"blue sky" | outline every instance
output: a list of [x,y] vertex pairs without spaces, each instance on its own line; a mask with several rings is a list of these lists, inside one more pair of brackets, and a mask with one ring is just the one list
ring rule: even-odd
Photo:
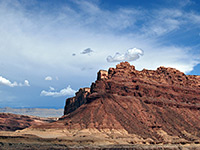
[[89,1],[91,0],[45,0],[41,1],[33,0],[0,0],[0,103],[0,107],[31,107],[64,108],[65,99],[72,96],[81,87],[89,87],[96,79],[96,74],[99,69],[107,69],[115,66],[118,62],[127,60],[139,70],[144,68],[151,69],[155,69],[160,66],[163,66],[176,68],[187,74],[191,74],[200,75],[200,11],[199,13],[200,3],[198,0],[98,0]]

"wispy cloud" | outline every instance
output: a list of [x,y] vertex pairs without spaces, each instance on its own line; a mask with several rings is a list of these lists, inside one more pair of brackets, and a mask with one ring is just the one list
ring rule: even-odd
[[46,78],[45,76],[45,80],[50,81],[52,80],[52,77],[51,76],[47,76]]
[[195,3],[190,0],[181,0],[180,2],[179,0],[179,5],[182,7],[193,4],[193,3]]
[[190,28],[190,30],[192,30],[192,26],[197,28],[198,25],[199,27],[200,21],[200,14],[196,12],[187,12],[182,9],[178,8],[174,9],[175,8],[164,8],[160,9],[157,9],[153,11],[152,10],[151,16],[146,17],[147,21],[145,21],[141,29],[142,33],[151,37],[160,36],[164,36],[171,33],[179,32],[183,32],[187,29]]
[[54,88],[50,86],[49,89],[51,91],[55,91],[55,88]]
[[183,18],[182,19],[183,14],[182,10],[176,9],[172,9],[164,8],[166,9],[154,10],[153,12],[153,16],[155,16],[155,18],[149,17],[147,17],[148,21],[149,22],[145,22],[142,29],[144,34],[146,35],[155,36],[161,36],[165,34],[169,33],[178,29],[184,23]]
[[48,96],[57,97],[66,96],[70,96],[74,95],[76,91],[71,88],[70,85],[66,88],[62,89],[59,91],[57,92],[53,90],[56,90],[52,87],[51,86],[49,91],[42,90],[40,95],[43,96]]
[[89,54],[93,52],[95,52],[90,48],[88,48],[84,50],[80,53],[83,54]]
[[112,58],[112,56],[108,56],[107,58],[107,62],[113,62],[128,61],[134,61],[138,59],[138,58],[144,54],[143,50],[136,48],[131,48],[130,50],[129,48],[125,54],[116,53]]
[[19,87],[26,86],[30,86],[29,81],[27,80],[24,81],[24,83],[17,83],[15,80],[13,83],[7,79],[1,76],[0,77],[0,84],[5,85],[10,87],[14,87],[21,86]]
[[111,11],[103,9],[102,10],[99,6],[99,3],[94,1],[95,2],[89,1],[83,1],[75,0],[73,1],[81,11],[81,13],[75,13],[78,18],[80,19],[81,23],[83,26],[96,29],[97,27],[96,25],[98,24],[98,30],[101,31],[101,30],[105,32],[105,31],[114,30],[121,30],[125,29],[129,27],[133,27],[136,22],[136,21],[141,19],[143,15],[143,11],[140,10],[135,8],[122,8],[115,10]]

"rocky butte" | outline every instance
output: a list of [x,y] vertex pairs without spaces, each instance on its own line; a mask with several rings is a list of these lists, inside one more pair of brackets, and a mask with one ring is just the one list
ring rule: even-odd
[[90,88],[81,88],[74,97],[67,99],[64,111],[64,115],[58,121],[41,125],[33,126],[21,131],[23,133],[29,134],[44,135],[48,132],[56,131],[52,135],[59,137],[60,136],[70,138],[71,141],[82,140],[82,144],[87,141],[90,145],[119,145],[126,145],[143,144],[147,145],[156,144],[180,144],[184,145],[189,144],[200,146],[200,76],[191,75],[187,75],[173,68],[160,67],[155,70],[148,70],[144,69],[141,71],[136,70],[135,67],[126,62],[122,62],[114,68],[109,68],[109,71],[100,70],[97,75],[97,80],[93,83],[92,83]]
[[115,67],[117,68],[109,68],[109,71],[100,70],[97,75],[97,80],[92,84],[90,88],[82,88],[77,92],[75,97],[67,99],[64,114],[64,116],[58,121],[49,125],[51,127],[57,124],[57,127],[61,126],[69,130],[78,129],[96,129],[99,131],[117,130],[127,132],[127,134],[138,136],[136,138],[147,139],[153,143],[171,143],[176,141],[185,143],[190,142],[199,141],[200,137],[200,76],[191,75],[187,75],[173,68],[160,67],[155,70],[148,70],[144,69],[141,71],[137,71],[134,66],[131,65],[127,62],[122,62]]

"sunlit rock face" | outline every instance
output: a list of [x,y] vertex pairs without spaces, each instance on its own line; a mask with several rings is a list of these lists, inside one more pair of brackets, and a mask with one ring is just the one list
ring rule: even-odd
[[[193,140],[200,137],[200,76],[185,75],[185,74],[173,68],[160,67],[156,70],[145,70],[139,71],[135,70],[135,67],[126,62],[122,62],[115,67],[117,68],[109,68],[108,72],[106,71],[99,71],[96,82],[92,84],[90,88],[80,89],[77,93],[75,97],[66,100],[65,115],[60,120],[67,129],[79,128],[114,129],[124,129],[130,134],[135,134],[145,138],[152,138],[156,141],[165,141],[164,137],[160,134],[165,133],[169,136],[176,136],[177,138],[184,137],[188,140]],[[196,135],[194,136],[189,136],[190,135]]]
[[71,98],[68,98],[66,101],[65,109],[64,110],[64,114],[68,114],[68,113],[72,112],[82,105],[86,103],[86,98],[90,93],[90,88],[80,88],[78,92],[76,92],[76,96]]

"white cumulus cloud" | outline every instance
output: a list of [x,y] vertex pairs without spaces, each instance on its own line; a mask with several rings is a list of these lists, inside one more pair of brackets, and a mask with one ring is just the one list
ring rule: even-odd
[[70,85],[66,88],[62,89],[59,91],[58,92],[54,91],[55,89],[51,87],[50,86],[50,90],[48,91],[42,90],[40,95],[43,96],[48,96],[57,97],[70,95],[74,95],[76,91],[71,88]]
[[13,83],[7,79],[1,76],[0,77],[0,84],[5,85],[10,87],[23,86],[30,86],[29,81],[27,80],[24,81],[24,83],[17,83],[15,80]]
[[29,81],[27,80],[25,80],[24,83],[25,86],[30,86]]
[[18,86],[30,86],[29,81],[27,80],[25,80],[23,84],[21,83],[18,84]]
[[116,53],[112,58],[112,56],[108,56],[107,59],[108,62],[113,62],[128,61],[132,61],[137,60],[140,56],[144,55],[144,54],[143,50],[136,48],[131,48],[130,50],[129,48],[125,54]]
[[45,76],[45,80],[50,81],[52,80],[52,77],[51,76],[47,76],[46,78]]

